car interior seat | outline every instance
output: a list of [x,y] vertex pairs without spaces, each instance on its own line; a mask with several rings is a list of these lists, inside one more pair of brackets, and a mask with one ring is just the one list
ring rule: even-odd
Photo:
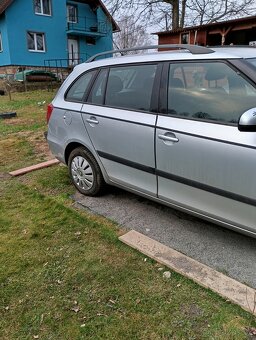
[[173,89],[184,89],[184,84],[182,80],[178,78],[171,78],[170,80],[169,87],[171,87]]
[[112,106],[118,106],[118,93],[120,93],[122,91],[123,87],[123,83],[121,79],[117,76],[113,75],[111,75],[108,80],[107,84],[106,99],[106,104]]

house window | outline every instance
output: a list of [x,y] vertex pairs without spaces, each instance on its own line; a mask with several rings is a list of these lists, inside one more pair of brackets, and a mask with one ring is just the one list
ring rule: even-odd
[[46,15],[51,15],[51,0],[34,0],[35,13],[37,14]]
[[28,32],[27,33],[27,39],[28,47],[29,51],[44,52],[45,52],[45,37],[44,33]]
[[4,51],[3,50],[2,41],[2,36],[0,31],[0,52]]
[[182,33],[181,36],[181,44],[189,44],[189,33]]
[[72,23],[77,23],[78,21],[77,10],[77,6],[71,5],[67,5],[67,22]]
[[95,38],[91,37],[87,37],[85,38],[87,45],[96,45],[96,41]]

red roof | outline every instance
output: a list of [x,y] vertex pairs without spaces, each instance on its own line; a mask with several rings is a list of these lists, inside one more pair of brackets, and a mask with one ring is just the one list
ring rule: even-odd
[[195,30],[198,30],[211,27],[218,26],[218,27],[227,25],[227,24],[246,23],[250,22],[254,22],[255,27],[256,25],[256,16],[248,16],[250,17],[245,17],[237,19],[233,19],[225,21],[210,23],[202,25],[187,27],[183,28],[179,28],[172,30],[165,31],[153,33],[153,34],[160,35],[165,35],[184,32]]

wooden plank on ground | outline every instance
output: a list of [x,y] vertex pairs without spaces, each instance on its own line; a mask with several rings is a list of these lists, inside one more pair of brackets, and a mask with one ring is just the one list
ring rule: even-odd
[[19,176],[27,173],[30,172],[37,170],[54,165],[59,163],[59,160],[55,159],[54,159],[44,162],[31,166],[17,170],[8,173],[12,176]]

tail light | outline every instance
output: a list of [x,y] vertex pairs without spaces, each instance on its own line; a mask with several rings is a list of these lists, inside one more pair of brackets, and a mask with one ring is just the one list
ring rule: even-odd
[[47,124],[48,124],[54,107],[52,104],[53,103],[49,104],[48,103],[46,117]]

